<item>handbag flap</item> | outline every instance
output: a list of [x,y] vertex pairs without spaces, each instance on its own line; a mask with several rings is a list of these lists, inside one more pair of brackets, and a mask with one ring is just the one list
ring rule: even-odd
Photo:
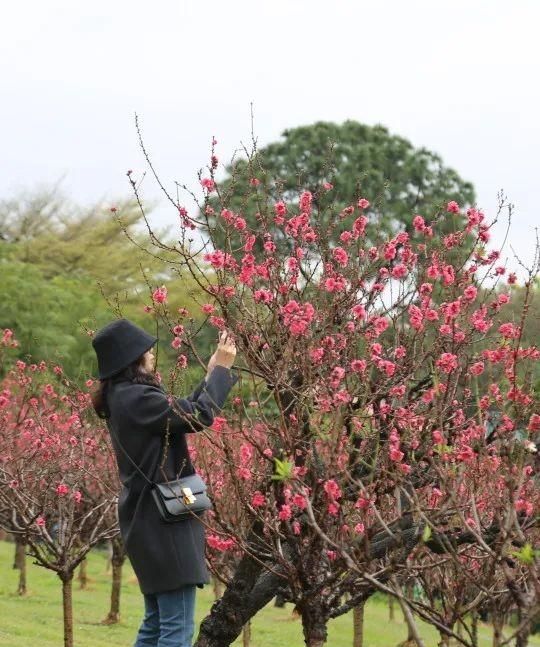
[[161,483],[156,483],[155,487],[159,489],[162,497],[165,499],[183,499],[183,488],[189,488],[194,496],[205,493],[206,489],[206,485],[202,479],[197,473],[177,480]]

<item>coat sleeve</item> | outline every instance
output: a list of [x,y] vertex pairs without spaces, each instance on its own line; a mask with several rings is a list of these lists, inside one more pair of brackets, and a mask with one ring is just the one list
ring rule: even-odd
[[238,379],[229,369],[217,365],[213,370],[208,380],[188,398],[182,398],[170,399],[161,389],[143,384],[133,399],[126,408],[134,423],[139,427],[143,427],[153,435],[164,435],[168,429],[170,433],[186,433],[199,431],[213,424],[214,416],[220,411],[224,404],[228,394]]

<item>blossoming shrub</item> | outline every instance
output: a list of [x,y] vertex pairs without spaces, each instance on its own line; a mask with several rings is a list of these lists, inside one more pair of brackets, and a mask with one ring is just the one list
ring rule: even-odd
[[[497,250],[487,250],[491,224],[479,209],[450,202],[432,213],[415,214],[412,229],[382,236],[370,212],[370,197],[359,195],[355,203],[333,213],[332,183],[286,195],[275,203],[264,190],[270,180],[257,181],[265,170],[257,168],[245,189],[246,204],[257,204],[257,229],[249,228],[245,214],[232,212],[215,179],[216,160],[214,152],[208,176],[201,179],[205,199],[193,216],[179,203],[181,242],[178,258],[208,296],[201,309],[215,329],[231,329],[237,341],[245,397],[237,398],[227,420],[199,443],[200,456],[217,501],[209,547],[217,552],[248,550],[270,570],[278,567],[302,616],[307,644],[323,644],[327,619],[344,612],[396,576],[404,578],[427,563],[425,555],[440,549],[465,578],[475,560],[491,565],[478,571],[492,575],[516,546],[537,545],[539,498],[533,463],[538,424],[538,400],[528,377],[540,354],[537,347],[523,347],[520,341],[535,274],[530,271],[520,319],[505,320],[505,308],[517,276],[506,273]],[[168,312],[164,285],[154,296],[153,312],[168,319],[171,331],[184,323],[183,315]],[[186,366],[183,348],[192,346],[196,329],[176,328],[174,344]],[[474,588],[477,603],[495,590],[493,576]],[[207,240],[203,250],[192,241],[195,229]],[[460,559],[460,550],[470,550],[473,561]],[[227,241],[220,249],[211,244],[217,239]]]

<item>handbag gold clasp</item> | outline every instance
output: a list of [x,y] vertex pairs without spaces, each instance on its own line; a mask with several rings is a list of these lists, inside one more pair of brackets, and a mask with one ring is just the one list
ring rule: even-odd
[[184,487],[186,488],[182,488],[183,502],[187,505],[194,503],[196,499],[192,492],[192,490],[188,487]]

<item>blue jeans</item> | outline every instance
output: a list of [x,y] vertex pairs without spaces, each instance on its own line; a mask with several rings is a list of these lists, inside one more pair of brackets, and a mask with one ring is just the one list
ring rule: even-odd
[[153,594],[144,594],[145,606],[145,616],[138,633],[134,647],[191,647],[194,630],[194,618],[196,585],[189,585],[176,590]]

